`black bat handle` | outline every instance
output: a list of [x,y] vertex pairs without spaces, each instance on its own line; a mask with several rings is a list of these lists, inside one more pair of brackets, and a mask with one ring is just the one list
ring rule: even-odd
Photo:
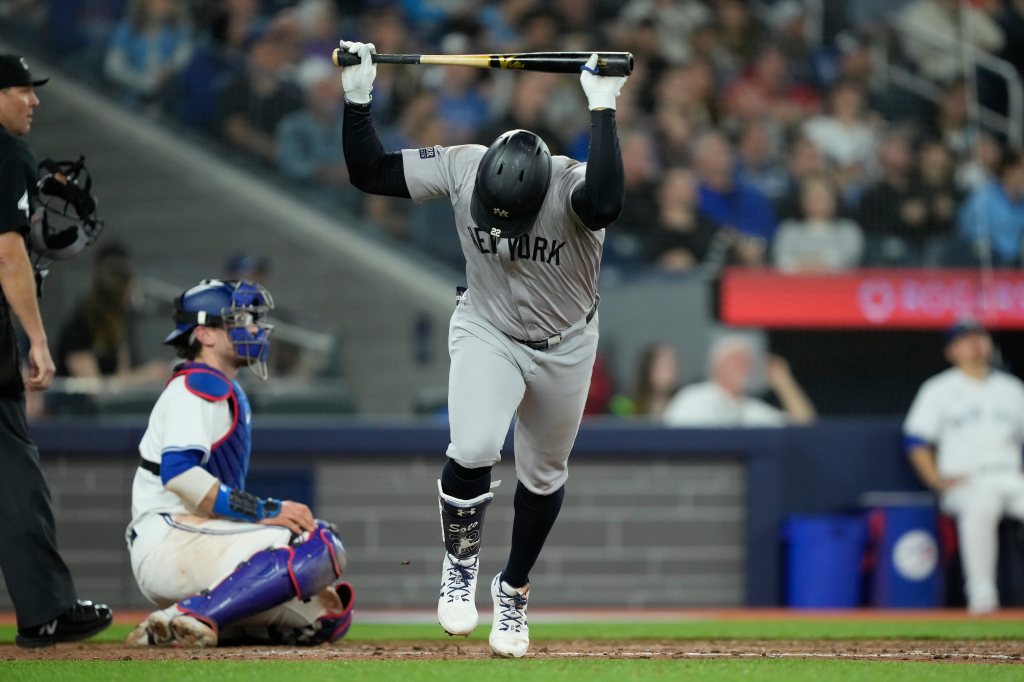
[[[371,56],[371,61],[376,64],[382,63],[389,64],[418,64],[420,61],[420,56],[411,54],[379,54],[373,53]],[[333,60],[336,66],[343,67],[358,65],[361,61],[359,55],[337,48],[333,54]]]

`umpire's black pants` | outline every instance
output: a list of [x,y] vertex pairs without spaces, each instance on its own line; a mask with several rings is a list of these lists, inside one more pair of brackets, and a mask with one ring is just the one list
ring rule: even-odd
[[22,627],[46,623],[72,606],[77,597],[70,572],[57,550],[54,518],[48,486],[40,466],[38,450],[28,436],[24,399],[0,399],[0,567],[16,611],[18,626]]

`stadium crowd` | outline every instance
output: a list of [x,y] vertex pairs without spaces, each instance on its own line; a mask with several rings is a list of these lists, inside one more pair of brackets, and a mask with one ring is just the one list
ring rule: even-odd
[[[793,272],[880,266],[974,265],[982,257],[1006,267],[1019,265],[1024,224],[1024,158],[1000,135],[971,124],[971,91],[976,85],[982,102],[998,110],[1005,107],[1000,89],[952,56],[892,30],[905,24],[956,37],[960,10],[957,0],[829,1],[819,17],[795,0],[564,0],[438,1],[424,0],[221,0],[213,2],[158,0],[109,0],[89,3],[58,1],[5,3],[34,23],[49,48],[89,65],[127,102],[220,141],[242,159],[273,172],[327,210],[346,210],[427,255],[461,266],[459,245],[440,204],[408,206],[385,198],[360,196],[349,186],[341,148],[341,82],[329,59],[339,34],[374,42],[379,52],[483,52],[611,49],[633,52],[638,64],[620,98],[618,115],[627,182],[626,210],[607,238],[605,265],[630,270],[687,271],[702,265],[713,271],[724,264],[770,265]],[[511,74],[452,67],[380,68],[373,95],[376,120],[387,148],[489,141],[508,128],[523,127],[541,134],[555,152],[581,159],[586,155],[585,105],[574,78],[529,72]],[[1024,32],[1024,1],[976,0],[966,15],[973,43],[1021,68],[1019,42]],[[879,85],[871,50],[882,41],[894,43],[905,66],[942,88],[934,103]]]

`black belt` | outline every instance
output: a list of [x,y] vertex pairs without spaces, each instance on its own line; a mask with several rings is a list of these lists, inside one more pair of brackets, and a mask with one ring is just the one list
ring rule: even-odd
[[[524,340],[509,336],[509,338],[534,350],[546,350],[562,342],[564,331],[542,340],[536,341]],[[593,306],[585,317],[584,326],[588,324],[592,320],[596,313],[598,308],[598,303],[596,300]]]
[[155,462],[150,461],[140,457],[139,463],[139,467],[157,476],[161,476],[161,471],[160,464]]

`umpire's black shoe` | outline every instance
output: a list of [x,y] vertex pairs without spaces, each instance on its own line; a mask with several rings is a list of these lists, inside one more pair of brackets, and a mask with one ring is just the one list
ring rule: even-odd
[[69,609],[54,619],[41,625],[19,628],[16,640],[17,645],[27,648],[47,646],[62,642],[72,642],[88,638],[107,628],[112,623],[112,611],[108,606],[87,601],[79,600]]

